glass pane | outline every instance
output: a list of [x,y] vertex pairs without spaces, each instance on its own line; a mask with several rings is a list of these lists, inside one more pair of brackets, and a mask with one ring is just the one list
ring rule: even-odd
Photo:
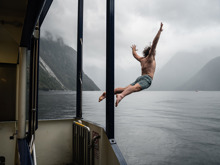
[[[63,6],[63,1],[53,1],[50,9],[41,27],[40,53],[39,78],[39,119],[44,119],[71,118],[75,117],[76,101],[76,55],[77,57],[76,48],[76,28],[77,22],[76,17],[77,5],[72,4],[70,13],[68,14],[69,21],[65,21],[62,17],[65,12],[65,8],[69,7],[71,6]],[[63,33],[65,30],[68,36]]]

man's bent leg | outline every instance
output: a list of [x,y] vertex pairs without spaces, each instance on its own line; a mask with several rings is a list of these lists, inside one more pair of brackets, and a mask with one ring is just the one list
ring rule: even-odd
[[134,86],[130,85],[120,94],[117,94],[116,97],[117,97],[115,105],[117,107],[120,101],[126,96],[134,92],[137,92],[141,90],[142,89],[140,85],[139,85],[137,82]]
[[[123,92],[124,90],[130,86],[130,85],[124,88],[121,87],[117,88],[114,89],[114,94],[118,94]],[[106,98],[106,92],[102,92],[104,93],[99,97],[99,102]]]
[[99,102],[106,98],[106,92],[102,92],[104,93],[99,97]]

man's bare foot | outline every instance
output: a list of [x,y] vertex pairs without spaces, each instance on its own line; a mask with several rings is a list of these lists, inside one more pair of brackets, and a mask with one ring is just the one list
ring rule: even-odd
[[106,92],[104,92],[99,98],[99,102],[106,98]]
[[120,94],[117,94],[116,97],[117,98],[116,101],[115,106],[117,107],[119,103],[123,98],[124,97]]

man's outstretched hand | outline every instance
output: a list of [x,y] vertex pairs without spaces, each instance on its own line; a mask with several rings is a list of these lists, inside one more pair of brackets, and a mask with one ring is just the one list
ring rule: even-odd
[[132,51],[137,51],[136,46],[134,43],[131,47],[132,49]]
[[163,23],[161,21],[160,31],[163,31],[162,26],[163,28]]

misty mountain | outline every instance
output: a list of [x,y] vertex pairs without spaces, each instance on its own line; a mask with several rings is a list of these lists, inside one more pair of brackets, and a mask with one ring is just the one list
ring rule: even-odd
[[218,56],[219,56],[219,54],[220,48],[212,48],[208,49],[204,49],[204,51],[195,53],[191,53],[183,52],[177,54],[161,69],[157,72],[156,72],[152,86],[150,90],[175,90],[181,86],[186,82],[189,80],[204,66],[212,59]]
[[216,57],[208,63],[195,75],[188,81],[183,85],[177,88],[177,90],[195,90],[212,91],[220,91],[220,57]]
[[[57,39],[57,41],[52,40],[52,38],[41,38],[40,45],[40,51],[39,84],[39,89],[48,90],[76,90],[76,80],[77,68],[76,70],[77,64],[77,52],[72,48],[64,44],[62,38]],[[83,78],[83,90],[90,91],[99,90],[99,89],[95,83],[83,72],[82,74]]]

